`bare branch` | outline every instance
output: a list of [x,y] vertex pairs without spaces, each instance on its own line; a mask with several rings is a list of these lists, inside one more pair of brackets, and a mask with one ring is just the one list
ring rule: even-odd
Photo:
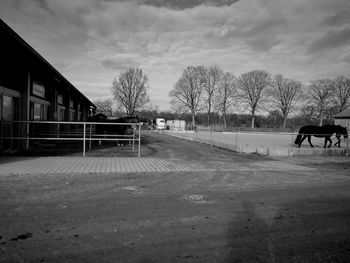
[[267,97],[267,89],[270,85],[271,81],[270,74],[265,71],[261,70],[256,70],[246,73],[242,74],[238,80],[238,87],[240,91],[240,98],[243,103],[249,106],[251,111],[252,119],[252,129],[255,125],[255,115],[257,108],[258,110],[259,105],[263,103]]
[[121,73],[118,79],[113,81],[113,94],[118,103],[120,103],[125,110],[127,115],[132,115],[136,112],[134,111],[141,108],[149,101],[149,97],[147,95],[147,84],[148,80],[147,76],[143,74],[142,70],[138,68],[130,68],[125,72]]

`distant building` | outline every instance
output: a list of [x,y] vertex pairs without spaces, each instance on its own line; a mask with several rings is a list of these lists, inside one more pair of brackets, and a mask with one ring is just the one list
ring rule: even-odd
[[342,126],[347,127],[348,133],[350,129],[350,109],[346,110],[345,110],[335,115],[334,116],[335,120],[335,124],[337,125],[341,125]]
[[0,140],[0,152],[17,149],[23,147],[23,141],[3,139],[5,137],[25,137],[29,132],[25,129],[12,121],[85,121],[89,115],[90,110],[96,108],[94,104],[66,79],[37,52],[6,24],[0,18],[0,109],[0,120],[1,124],[0,131],[1,135]]
[[176,119],[174,120],[168,120],[167,123],[167,128],[168,126],[170,130],[177,130],[175,131],[185,130],[186,126],[186,122],[183,120]]

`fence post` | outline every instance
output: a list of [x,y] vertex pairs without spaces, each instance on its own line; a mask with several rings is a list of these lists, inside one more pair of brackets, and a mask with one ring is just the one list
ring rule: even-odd
[[134,145],[135,143],[134,144],[135,140],[134,142],[135,138],[135,134],[136,126],[132,125],[133,134],[132,135],[132,151],[136,150],[135,149]]
[[85,155],[86,149],[86,144],[85,146],[86,142],[86,124],[84,121],[83,128],[83,157],[85,157],[86,153]]
[[89,142],[89,150],[91,150],[92,146],[91,138],[92,136],[92,126],[90,123],[89,132],[89,139],[90,137]]
[[26,125],[26,150],[30,149],[29,148],[29,139],[30,135],[29,137],[30,131],[30,125],[29,121]]
[[3,123],[0,119],[0,153],[3,149],[3,139],[4,141],[3,136]]
[[138,141],[138,156],[140,159],[141,155],[141,126],[139,123],[138,127],[139,125],[139,135],[138,138],[139,136]]

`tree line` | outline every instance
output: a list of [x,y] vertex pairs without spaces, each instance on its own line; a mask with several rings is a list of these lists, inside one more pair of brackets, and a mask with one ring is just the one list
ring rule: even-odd
[[349,107],[350,99],[350,79],[342,76],[332,79],[321,79],[312,81],[310,85],[306,86],[299,81],[279,75],[273,76],[269,73],[263,70],[255,70],[241,74],[238,78],[229,72],[225,72],[216,66],[205,67],[203,66],[190,66],[185,69],[169,94],[172,100],[173,109],[178,110],[187,110],[191,115],[192,126],[196,125],[195,124],[196,115],[205,111],[207,115],[207,126],[212,125],[211,118],[211,113],[214,111],[219,112],[222,117],[224,129],[227,125],[227,113],[243,113],[249,110],[251,122],[251,128],[255,128],[256,116],[258,112],[272,112],[276,109],[282,117],[282,128],[286,128],[287,120],[291,115],[303,111],[311,111],[318,116],[320,125],[322,125],[326,115],[333,115]]
[[[153,119],[157,117],[164,117],[168,119],[182,118],[190,122],[192,127],[199,124],[210,126],[220,124],[226,129],[228,125],[233,126],[268,127],[272,126],[286,129],[288,121],[293,127],[295,123],[313,123],[317,121],[321,125],[335,114],[350,107],[350,79],[343,76],[332,79],[322,79],[311,81],[309,85],[303,85],[300,81],[280,75],[273,76],[264,70],[255,70],[242,74],[237,77],[231,72],[225,72],[217,66],[188,66],[183,71],[181,76],[176,82],[169,93],[172,112],[159,112],[158,107],[152,105],[147,94],[148,84],[148,78],[140,68],[131,68],[124,72],[114,79],[112,89],[113,97],[118,104],[117,114],[138,115],[144,118]],[[104,101],[95,101],[99,112],[103,112],[108,116],[113,116],[112,103],[112,98]]]

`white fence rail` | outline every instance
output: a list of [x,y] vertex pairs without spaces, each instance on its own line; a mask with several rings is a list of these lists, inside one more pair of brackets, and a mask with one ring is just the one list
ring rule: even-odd
[[331,137],[332,143],[332,147],[325,150],[324,148],[324,138],[317,138],[313,136],[311,138],[312,143],[315,147],[311,148],[307,139],[304,140],[301,149],[294,142],[298,133],[270,132],[246,132],[242,131],[230,132],[215,132],[211,130],[201,130],[197,129],[196,131],[176,131],[172,130],[162,131],[156,131],[158,132],[198,142],[229,149],[238,152],[253,153],[257,153],[265,155],[276,156],[310,155],[334,154],[334,155],[338,154],[349,156],[350,151],[349,144],[349,138],[345,139],[341,135],[341,148],[334,147],[334,145],[337,140],[334,136]]
[[[91,145],[92,141],[105,141],[128,142],[132,145],[132,150],[135,151],[135,144],[137,144],[137,157],[141,156],[141,123],[127,123],[77,122],[42,121],[0,121],[1,144],[7,141],[25,140],[27,149],[29,146],[29,141],[34,140],[63,141],[82,141],[82,148],[83,156],[86,157],[86,145],[88,142],[89,149],[91,150]],[[111,132],[114,127],[116,131],[121,128],[128,130],[128,134],[119,134],[116,132]],[[106,132],[98,133],[99,128],[112,126],[113,127]]]

